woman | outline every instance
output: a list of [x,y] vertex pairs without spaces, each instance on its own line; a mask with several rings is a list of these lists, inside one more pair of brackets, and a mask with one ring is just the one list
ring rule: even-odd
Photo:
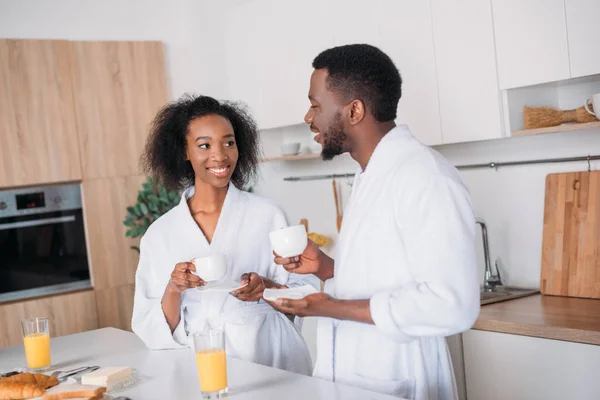
[[[315,278],[307,278],[286,272],[283,268],[274,264],[269,239],[269,232],[287,225],[284,215],[280,209],[269,201],[238,189],[255,177],[259,154],[258,130],[251,117],[234,104],[217,102],[214,98],[185,96],[160,110],[153,123],[143,159],[146,171],[172,190],[183,191],[181,203],[150,225],[141,242],[132,323],[133,331],[152,349],[180,348],[188,345],[188,335],[212,327],[225,327],[228,355],[248,361],[310,375],[312,366],[308,349],[297,326],[284,315],[276,311],[261,299],[264,289],[301,285],[309,282],[316,286]],[[231,293],[196,290],[206,283],[194,273],[196,268],[189,260],[211,254],[224,254],[227,259],[228,269],[225,279],[248,285]]]

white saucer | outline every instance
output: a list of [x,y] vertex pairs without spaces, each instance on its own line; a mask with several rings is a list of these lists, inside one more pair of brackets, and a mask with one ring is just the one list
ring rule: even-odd
[[274,301],[278,299],[287,299],[298,300],[312,294],[319,293],[313,286],[309,285],[304,285],[299,287],[280,289],[265,289],[263,293],[263,299],[270,301]]
[[226,281],[224,282],[220,282],[208,283],[204,286],[200,286],[195,289],[201,292],[224,292],[228,293],[242,288],[248,285],[247,283],[242,285],[238,282],[230,281]]

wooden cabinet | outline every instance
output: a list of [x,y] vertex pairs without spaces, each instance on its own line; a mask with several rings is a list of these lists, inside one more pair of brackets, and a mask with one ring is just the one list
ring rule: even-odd
[[73,293],[53,296],[21,302],[0,304],[0,348],[16,345],[22,343],[22,333],[20,323],[22,319],[37,317],[48,317],[50,321],[50,331],[51,337],[61,336],[91,330],[98,328],[98,316],[96,308],[96,296],[93,290],[88,290]]
[[597,378],[600,367],[600,346],[484,331],[471,330],[463,333],[463,342],[467,395],[468,400],[493,400],[516,399],[540,400],[553,399],[596,399],[600,390],[600,382]]
[[600,25],[599,21],[600,13],[600,1],[596,0],[565,0],[565,5],[568,34],[568,43],[570,60],[571,76],[573,78],[595,74],[600,74],[600,31]]
[[[437,72],[437,82],[439,93],[439,110],[441,122],[441,130],[444,144],[500,138],[502,133],[500,94],[498,86],[491,7],[489,1],[471,0],[431,0],[431,15],[435,48],[435,60]],[[421,112],[423,118],[428,117],[427,113]]]
[[96,290],[96,294],[98,310],[98,320],[99,328],[110,327],[131,331],[131,321],[133,309],[133,304],[135,288],[134,284],[128,284],[105,289]]
[[138,192],[145,178],[140,176],[99,179],[84,181],[82,185],[83,208],[85,217],[86,232],[89,245],[89,252],[92,280],[95,289],[104,289],[129,284],[134,284],[138,260],[138,254],[129,247],[139,243],[125,237],[126,228],[122,222],[125,216],[127,207],[135,204]]
[[[428,145],[443,144],[440,122],[440,112],[438,100],[438,87],[429,2],[418,2],[407,0],[383,0],[378,2],[377,15],[379,22],[379,46],[394,62],[399,70],[403,80],[402,95],[398,107],[397,123],[408,125],[412,132],[419,140]],[[361,9],[354,9],[360,15]],[[375,29],[374,25],[365,30]]]
[[73,82],[83,175],[83,179],[92,179],[106,177],[139,175],[139,159],[144,147],[150,123],[160,107],[168,101],[162,42],[73,42]]
[[[242,101],[248,104],[261,129],[265,129],[302,123],[309,106],[307,98],[313,59],[319,52],[332,45],[332,38],[326,13],[327,7],[322,7],[319,0],[310,0],[299,2],[284,2],[276,0],[258,0],[235,5],[227,19],[226,37],[228,82],[232,100]],[[306,24],[310,21],[311,28]]]
[[500,89],[505,89],[567,79],[570,77],[569,54],[567,39],[567,30],[565,12],[565,0],[492,0],[494,29],[495,35]]
[[20,186],[47,183],[77,180],[81,178],[81,172],[72,91],[71,70],[71,42],[56,40],[51,41],[35,40],[0,40],[0,187]]

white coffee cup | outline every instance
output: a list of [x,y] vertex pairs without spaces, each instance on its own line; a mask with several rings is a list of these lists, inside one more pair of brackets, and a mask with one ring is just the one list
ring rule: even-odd
[[306,229],[303,225],[297,225],[270,232],[270,240],[274,251],[280,256],[286,258],[298,256],[303,253],[307,246],[308,240]]
[[[595,94],[586,100],[585,104],[585,108],[588,113],[595,116],[598,119],[600,119],[600,93],[596,94]],[[589,107],[590,102],[593,106],[593,112]]]
[[192,259],[192,262],[196,267],[195,275],[197,275],[206,282],[219,280],[223,278],[227,271],[227,266],[226,259],[224,255],[210,255],[212,256],[201,257]]

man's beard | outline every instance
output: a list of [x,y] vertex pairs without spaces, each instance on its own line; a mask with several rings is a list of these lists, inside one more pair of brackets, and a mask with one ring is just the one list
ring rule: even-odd
[[321,155],[323,160],[327,161],[331,160],[336,156],[344,153],[344,146],[347,136],[343,130],[343,126],[341,118],[341,112],[337,112],[332,122],[323,134],[323,146]]

